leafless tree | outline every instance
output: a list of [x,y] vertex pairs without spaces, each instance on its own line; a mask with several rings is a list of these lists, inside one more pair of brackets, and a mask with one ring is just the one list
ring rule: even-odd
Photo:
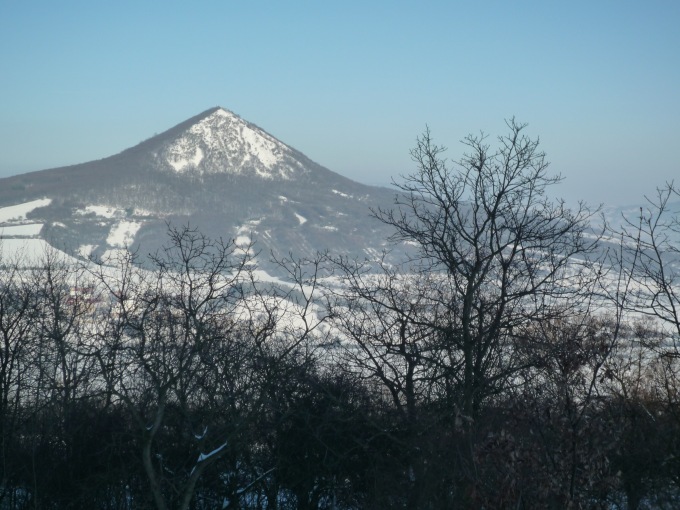
[[[672,199],[680,199],[680,192],[672,182],[657,190],[656,196],[647,199],[647,205],[640,208],[638,217],[624,217],[621,230],[613,233],[620,236],[624,255],[620,262],[624,276],[636,284],[618,301],[624,303],[626,310],[646,315],[661,321],[671,330],[676,338],[680,335],[680,295],[678,290],[680,282],[680,271],[677,264],[680,259],[680,218],[677,203],[673,204]],[[673,355],[680,356],[677,343],[672,348]]]
[[[151,258],[152,270],[140,269],[133,264],[134,254],[125,254],[114,277],[107,268],[100,269],[99,280],[111,297],[111,309],[100,333],[97,354],[99,369],[110,397],[124,404],[136,421],[142,449],[141,456],[154,504],[159,509],[189,507],[196,485],[204,470],[227,452],[228,438],[216,423],[209,422],[216,417],[206,411],[206,423],[193,423],[192,410],[214,399],[212,393],[220,389],[208,383],[215,367],[239,373],[238,357],[219,357],[234,355],[225,346],[233,348],[240,340],[233,314],[244,282],[246,258],[239,253],[235,243],[209,239],[196,230],[188,227],[169,229],[169,246]],[[163,439],[187,444],[178,457],[170,458]],[[167,437],[169,423],[179,431],[179,437]]]
[[[110,308],[103,317],[96,343],[96,357],[107,400],[123,405],[133,417],[152,504],[160,510],[168,508],[188,509],[198,495],[209,505],[230,500],[235,506],[246,491],[258,498],[257,484],[263,485],[276,467],[252,460],[264,447],[254,434],[260,423],[267,420],[272,398],[288,378],[287,373],[310,361],[314,347],[310,339],[321,324],[312,310],[316,273],[307,274],[304,262],[285,261],[292,286],[261,287],[250,272],[250,248],[210,238],[189,226],[169,229],[169,245],[151,257],[145,269],[138,266],[133,253],[123,253],[116,270],[101,265],[97,273],[98,281],[110,297]],[[201,491],[201,481],[211,476],[211,488]],[[213,466],[214,476],[206,473]]]
[[[625,370],[611,371],[617,375],[618,384],[611,389],[629,425],[628,431],[638,431],[646,419],[657,437],[675,437],[680,427],[680,296],[680,219],[678,205],[680,191],[672,181],[657,189],[656,194],[646,198],[646,205],[639,209],[638,215],[622,217],[622,227],[611,230],[620,240],[620,254],[614,262],[621,274],[620,279],[630,282],[625,291],[611,297],[616,307],[633,317],[645,317],[651,324],[632,347],[635,351],[632,360],[639,359],[635,371]],[[626,489],[631,504],[636,505],[642,495],[657,480],[644,480],[644,467],[639,461],[635,466],[625,465]],[[667,442],[655,452],[650,452],[645,442],[637,440],[633,450],[655,456],[662,450],[663,459],[656,458],[654,462],[660,462],[664,469],[656,471],[661,479],[668,466],[672,466],[670,472],[677,471],[676,459],[679,446],[676,441]],[[666,488],[674,486],[676,495],[680,482],[677,476],[664,482]],[[653,413],[646,411],[639,413],[641,418],[634,423],[630,420],[640,411],[642,405],[653,409]]]
[[36,292],[30,284],[28,276],[16,260],[2,259],[0,273],[0,504],[17,505],[15,488],[21,487],[20,466],[18,459],[20,452],[18,445],[23,423],[22,411],[26,403],[32,365],[32,349],[36,335],[34,326],[36,298]]
[[[419,270],[439,274],[449,287],[442,297],[447,300],[450,313],[446,321],[436,325],[444,348],[459,351],[462,361],[460,407],[467,416],[473,417],[483,400],[509,381],[523,363],[512,357],[513,332],[530,321],[545,319],[578,302],[577,296],[585,290],[588,276],[581,262],[595,249],[595,242],[584,237],[592,213],[583,203],[573,212],[561,201],[553,201],[546,193],[562,178],[549,175],[544,153],[539,150],[539,141],[524,134],[525,126],[512,119],[507,122],[509,133],[498,138],[496,149],[490,146],[485,135],[469,136],[462,141],[469,151],[455,164],[443,158],[444,148],[433,143],[428,129],[411,152],[418,169],[396,185],[402,193],[397,196],[394,210],[375,210],[376,217],[394,228],[393,242],[417,243]],[[451,370],[458,371],[458,365],[452,365]]]

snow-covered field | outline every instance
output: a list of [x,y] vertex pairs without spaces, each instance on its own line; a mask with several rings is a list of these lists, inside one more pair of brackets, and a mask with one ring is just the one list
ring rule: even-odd
[[15,264],[21,268],[28,268],[44,266],[46,260],[77,264],[78,260],[61,251],[54,248],[42,239],[30,238],[5,238],[0,240],[0,265]]
[[39,235],[43,225],[42,223],[34,223],[30,224],[26,224],[10,226],[0,226],[0,238],[13,237],[31,237]]
[[76,260],[57,250],[41,239],[37,238],[43,226],[43,223],[32,222],[28,223],[26,217],[29,213],[38,208],[47,206],[51,203],[51,199],[46,198],[0,208],[0,265],[15,264],[19,267],[26,268],[40,266],[48,256],[52,260]]
[[51,204],[52,199],[45,198],[24,203],[6,207],[0,208],[0,223],[25,220],[27,214],[40,207],[44,207]]

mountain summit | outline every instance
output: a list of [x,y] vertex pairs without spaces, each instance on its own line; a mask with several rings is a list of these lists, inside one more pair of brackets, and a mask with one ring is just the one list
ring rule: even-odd
[[[211,237],[233,238],[243,245],[254,240],[260,253],[305,256],[328,250],[348,256],[374,258],[382,251],[388,232],[385,226],[370,216],[370,207],[390,207],[395,193],[389,189],[367,186],[347,179],[315,163],[298,151],[230,111],[217,107],[206,111],[119,154],[96,161],[24,174],[0,180],[0,208],[29,202],[41,204],[23,218],[3,221],[0,213],[0,235],[7,238],[20,223],[43,224],[36,236],[73,255],[102,256],[125,246],[145,252],[153,251],[164,242],[167,224],[190,224]],[[267,266],[264,255],[258,263]]]
[[205,112],[203,117],[178,136],[164,144],[157,154],[160,164],[166,164],[176,172],[217,173],[225,172],[239,174],[248,173],[266,179],[294,179],[305,173],[305,167],[296,156],[295,151],[256,126],[245,121],[235,114],[219,107]]

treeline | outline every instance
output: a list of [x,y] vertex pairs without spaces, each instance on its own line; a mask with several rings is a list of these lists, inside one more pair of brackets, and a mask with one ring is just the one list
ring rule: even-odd
[[319,255],[315,260],[282,259],[277,262],[288,281],[267,285],[252,276],[252,249],[207,237],[191,227],[169,228],[167,247],[140,265],[131,252],[120,259],[74,267],[48,253],[41,268],[24,268],[20,261],[0,260],[0,508],[202,509],[215,508],[317,509],[392,508],[427,509],[484,508],[676,508],[680,499],[680,325],[672,234],[679,222],[668,214],[669,200],[679,194],[669,183],[638,217],[617,230],[618,244],[606,243],[589,229],[593,212],[551,201],[545,192],[560,179],[548,175],[544,155],[513,119],[493,150],[484,137],[466,138],[467,153],[456,163],[447,163],[427,131],[412,152],[418,171],[404,180],[394,208],[372,213],[394,229],[393,241],[414,244],[417,255],[401,267]]

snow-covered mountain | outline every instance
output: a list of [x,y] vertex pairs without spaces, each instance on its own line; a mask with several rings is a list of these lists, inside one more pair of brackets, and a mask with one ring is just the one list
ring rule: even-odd
[[[370,216],[370,207],[391,207],[395,191],[360,184],[343,177],[313,162],[303,154],[231,112],[218,107],[206,111],[117,155],[88,163],[46,170],[0,179],[0,235],[7,245],[9,239],[38,238],[74,256],[106,256],[126,247],[150,253],[164,243],[168,222],[178,225],[190,224],[211,237],[230,238],[243,245],[255,240],[254,250],[260,253],[256,261],[268,268],[270,255],[308,257],[325,250],[354,257],[375,259],[385,246],[390,230]],[[25,214],[7,218],[24,203]]]
[[267,133],[242,119],[233,113],[221,108],[217,108],[197,122],[156,154],[160,165],[167,164],[177,173],[211,174],[228,173],[250,175],[272,180],[291,179],[298,179],[306,173],[305,166],[295,155],[293,150]]

